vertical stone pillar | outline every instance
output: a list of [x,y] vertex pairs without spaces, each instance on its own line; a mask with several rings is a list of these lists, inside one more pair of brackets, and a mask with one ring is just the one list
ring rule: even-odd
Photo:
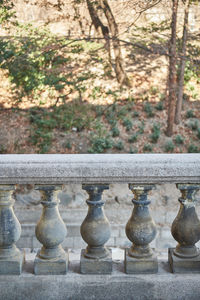
[[24,254],[20,252],[20,250],[16,247],[15,243],[19,240],[21,233],[21,226],[17,218],[14,213],[13,209],[13,205],[15,201],[11,198],[13,191],[16,187],[13,185],[0,185],[0,275],[12,275],[16,274],[17,275],[21,274],[24,258]]
[[178,243],[176,248],[170,248],[168,252],[168,260],[170,265],[171,271],[175,273],[190,272],[196,272],[200,273],[200,251],[196,248],[195,244],[200,240],[200,222],[196,213],[195,208],[195,196],[196,192],[200,189],[200,185],[192,184],[177,184],[177,188],[181,191],[182,196],[178,199],[180,203],[180,208],[177,216],[172,224],[171,232],[173,237]]
[[155,188],[155,185],[142,184],[144,185],[129,184],[129,188],[133,192],[135,197],[132,201],[134,205],[134,208],[131,216],[126,226],[126,234],[129,240],[133,243],[130,249],[125,249],[125,272],[129,274],[144,273],[156,273],[158,270],[158,265],[157,258],[148,244],[156,237],[156,228],[155,224],[150,215],[148,207],[151,201],[147,200],[147,195],[149,191]]
[[37,224],[35,232],[37,238],[43,246],[38,252],[34,264],[34,270],[35,274],[41,275],[60,274],[66,274],[68,267],[68,253],[65,252],[61,245],[67,233],[66,227],[59,213],[58,209],[58,205],[59,201],[57,198],[57,194],[61,187],[60,186],[42,185],[37,185],[35,188],[40,191],[42,199],[43,211],[40,219]]
[[84,241],[88,244],[87,248],[81,251],[81,256],[80,269],[81,273],[90,274],[110,274],[112,271],[112,255],[111,250],[106,248],[104,245],[110,238],[110,226],[108,221],[104,213],[103,207],[104,203],[101,198],[102,198],[102,193],[105,189],[109,189],[109,185],[101,184],[96,185],[88,184],[83,184],[82,187],[89,195],[89,199],[86,201],[88,205],[88,213],[81,226],[81,234]]

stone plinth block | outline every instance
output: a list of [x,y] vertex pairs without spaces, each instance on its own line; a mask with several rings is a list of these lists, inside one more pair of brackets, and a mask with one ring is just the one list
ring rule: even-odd
[[174,248],[169,248],[168,253],[168,259],[170,266],[171,271],[174,273],[200,273],[200,255],[196,256],[198,257],[188,258],[181,258],[175,255],[174,254],[173,252]]
[[51,259],[43,259],[41,258],[37,255],[34,262],[34,273],[37,275],[62,275],[67,273],[68,269],[68,252],[66,252],[66,254],[57,258]]
[[112,272],[112,250],[108,249],[109,253],[109,254],[106,258],[96,259],[90,259],[85,257],[84,254],[85,250],[83,249],[82,248],[81,253],[80,268],[80,272],[83,274],[111,274]]
[[1,259],[0,260],[0,275],[20,275],[22,271],[23,264],[25,259],[25,254],[19,251],[15,256],[7,258]]
[[125,272],[128,274],[146,274],[157,273],[158,271],[158,263],[156,255],[154,253],[151,257],[145,258],[135,258],[128,255],[128,249],[129,248],[125,249]]

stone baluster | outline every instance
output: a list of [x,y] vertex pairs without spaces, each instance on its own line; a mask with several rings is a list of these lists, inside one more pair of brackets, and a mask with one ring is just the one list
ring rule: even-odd
[[89,195],[89,199],[86,201],[88,205],[88,213],[81,226],[81,234],[84,241],[88,244],[87,248],[81,251],[81,258],[80,267],[81,273],[90,274],[110,274],[112,271],[112,254],[111,250],[106,248],[104,245],[108,240],[110,236],[110,226],[108,221],[104,213],[102,197],[102,192],[107,189],[109,189],[109,185],[101,184],[94,185],[90,184],[83,184],[82,187]]
[[0,275],[16,274],[17,275],[21,274],[24,258],[24,254],[16,247],[15,243],[19,240],[21,233],[21,226],[17,218],[14,213],[13,208],[14,201],[11,196],[15,187],[14,185],[0,185]]
[[59,201],[57,198],[57,193],[61,188],[60,186],[44,185],[38,185],[34,187],[41,192],[41,202],[43,206],[43,211],[40,219],[37,224],[35,232],[37,238],[43,246],[38,252],[34,264],[34,270],[35,274],[41,275],[50,274],[66,274],[68,267],[68,253],[65,252],[61,245],[67,233],[66,227],[59,213],[58,209],[58,205]]
[[156,187],[153,185],[149,185],[145,184],[139,185],[133,184],[129,184],[129,189],[133,192],[135,197],[132,201],[134,205],[134,208],[131,216],[126,226],[126,234],[128,238],[133,244],[129,249],[125,249],[125,272],[129,274],[144,273],[156,273],[158,270],[158,265],[157,258],[155,254],[150,247],[149,244],[155,238],[156,234],[156,228],[155,224],[150,215],[148,207],[151,201],[147,200],[147,195],[149,191]]
[[171,233],[174,238],[178,243],[176,248],[170,248],[168,252],[168,258],[170,266],[172,272],[180,273],[185,272],[200,272],[200,252],[195,245],[200,239],[200,222],[197,216],[195,209],[195,196],[196,192],[200,189],[200,185],[192,184],[177,184],[177,188],[181,191],[182,196],[178,199],[180,203],[180,208],[177,216],[172,224]]

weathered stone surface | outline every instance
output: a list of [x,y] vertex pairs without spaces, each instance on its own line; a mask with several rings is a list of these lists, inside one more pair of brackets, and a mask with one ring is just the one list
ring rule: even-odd
[[128,249],[125,249],[125,258],[124,262],[125,268],[125,272],[128,274],[142,274],[157,273],[158,271],[158,263],[156,255],[154,253],[151,257],[143,258],[138,258],[130,257],[128,254]]
[[12,257],[1,259],[0,260],[0,275],[20,275],[22,271],[23,264],[25,260],[25,256],[23,252],[17,251],[16,255]]
[[174,255],[173,250],[176,248],[170,248],[168,254],[168,260],[170,265],[171,271],[171,272],[176,273],[200,273],[200,255],[196,256],[198,257],[190,258],[181,258]]
[[60,257],[52,259],[53,260],[48,259],[50,260],[41,259],[41,258],[37,256],[35,259],[34,264],[34,273],[37,275],[63,275],[67,273],[68,269],[68,252],[66,252],[66,254]]
[[200,177],[200,154],[78,154],[66,155],[62,154],[48,155],[33,154],[21,155],[14,155],[0,155],[0,179],[1,183],[20,183],[24,184],[28,183],[47,184],[67,183],[71,182],[76,183],[121,183],[164,183],[169,182],[180,183],[195,183],[199,181]]
[[[152,300],[199,300],[199,295],[200,289],[199,284],[200,274],[181,274],[173,275],[169,271],[166,254],[162,259],[162,263],[159,262],[159,270],[157,274],[146,275],[130,274],[125,274],[123,270],[123,253],[121,253],[119,259],[114,255],[113,268],[112,274],[108,275],[85,275],[79,274],[79,262],[80,252],[77,251],[76,255],[70,252],[70,262],[67,276],[49,275],[34,276],[33,271],[33,261],[35,253],[26,254],[27,257],[23,272],[21,276],[0,276],[0,298],[3,300],[47,300],[92,300],[96,299],[101,300],[125,300],[129,299]],[[116,249],[113,249],[113,255]],[[162,258],[159,255],[159,261]]]
[[85,257],[84,254],[85,250],[83,249],[81,252],[80,268],[80,272],[83,274],[111,274],[112,272],[112,251],[109,249],[108,248],[109,254],[107,257],[99,259],[90,259]]

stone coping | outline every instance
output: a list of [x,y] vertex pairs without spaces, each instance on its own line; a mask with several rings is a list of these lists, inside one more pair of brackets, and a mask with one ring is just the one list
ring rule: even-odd
[[77,183],[163,183],[167,182],[174,183],[198,183],[200,180],[200,154],[68,154],[10,154],[6,155],[0,155],[0,184],[54,184]]

